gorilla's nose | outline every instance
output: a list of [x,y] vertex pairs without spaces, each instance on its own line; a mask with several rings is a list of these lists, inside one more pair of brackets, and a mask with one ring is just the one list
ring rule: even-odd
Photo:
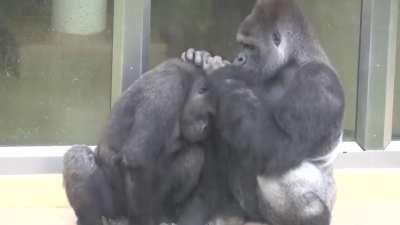
[[244,53],[239,53],[239,54],[235,59],[233,63],[234,65],[241,66],[246,63],[247,58],[246,57]]
[[200,127],[201,133],[205,133],[207,131],[208,127],[208,123],[204,122],[205,123],[202,123]]

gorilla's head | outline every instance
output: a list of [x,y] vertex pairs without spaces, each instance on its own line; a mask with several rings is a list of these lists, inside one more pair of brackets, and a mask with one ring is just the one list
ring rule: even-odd
[[[240,66],[247,70],[250,70],[263,75],[262,79],[268,79],[287,64],[292,61],[300,63],[315,56],[315,54],[320,54],[321,50],[318,43],[312,36],[312,31],[308,22],[297,5],[291,0],[258,0],[250,15],[241,23],[237,35],[237,40],[242,47],[242,49],[233,63]],[[307,52],[303,51],[307,48]]]
[[185,138],[191,142],[194,143],[204,140],[208,137],[210,132],[212,119],[215,114],[215,108],[213,100],[209,87],[209,83],[204,76],[197,76],[193,83],[183,110],[182,119],[182,131]]

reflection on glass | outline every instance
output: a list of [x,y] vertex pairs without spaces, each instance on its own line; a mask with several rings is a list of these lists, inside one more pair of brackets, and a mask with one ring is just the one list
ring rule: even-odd
[[[235,42],[236,29],[240,23],[251,10],[255,1],[231,0],[222,0],[218,1],[212,0],[175,0],[171,1],[159,0],[152,0],[152,21],[150,55],[150,65],[154,66],[167,58],[176,57],[184,50],[190,47],[201,49],[208,49],[229,59],[233,56],[238,47]],[[356,107],[358,56],[361,9],[361,0],[346,1],[342,0],[331,1],[327,0],[297,0],[314,26],[317,34],[338,72],[346,93],[346,102],[347,106],[344,120],[345,140],[354,139]]]
[[340,79],[345,91],[346,105],[346,109],[344,121],[344,140],[350,140],[354,139],[355,133],[356,111],[357,91],[358,68],[359,50],[359,44],[361,17],[361,0],[338,0],[334,1],[324,0],[298,0],[304,11],[314,25],[317,34],[323,46],[337,70]]
[[400,140],[400,19],[399,17],[398,24],[397,50],[396,77],[395,82],[394,101],[393,122],[393,139],[398,140]]
[[0,145],[68,145],[77,143],[96,144],[102,124],[110,110],[112,46],[112,35],[113,1],[101,0],[0,0]]
[[237,28],[240,23],[251,10],[254,1],[232,0],[224,0],[220,1],[210,0],[174,0],[170,1],[160,0],[152,0],[151,21],[152,21],[151,34],[150,59],[151,67],[168,58],[178,56],[185,49],[192,47],[199,49],[206,49],[224,56],[228,58],[234,54],[238,47],[235,42],[235,36]]

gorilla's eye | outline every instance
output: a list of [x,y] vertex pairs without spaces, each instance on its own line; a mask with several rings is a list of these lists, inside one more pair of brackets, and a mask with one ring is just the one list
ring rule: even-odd
[[201,86],[198,92],[199,94],[203,94],[207,92],[209,88],[207,87],[209,86],[204,85],[202,86]]
[[245,54],[241,53],[240,53],[234,61],[233,64],[236,65],[240,66],[246,63],[247,58],[246,58]]
[[239,56],[237,60],[239,63],[244,63],[246,60],[244,56]]
[[274,31],[276,32],[273,32],[272,36],[274,44],[278,47],[280,45],[281,41],[281,35],[279,31]]

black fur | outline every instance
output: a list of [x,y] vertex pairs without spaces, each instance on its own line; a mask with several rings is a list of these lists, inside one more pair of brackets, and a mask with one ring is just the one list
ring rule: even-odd
[[110,186],[107,182],[102,170],[98,168],[95,162],[95,156],[92,150],[86,146],[74,146],[64,155],[64,169],[63,174],[66,193],[70,203],[73,207],[78,218],[78,225],[94,224],[101,224],[102,216],[107,217],[112,217],[115,213],[114,203],[112,199],[112,191]]
[[[210,74],[212,90],[217,98],[216,123],[216,161],[224,165],[217,168],[228,186],[229,194],[233,195],[242,212],[234,210],[236,216],[243,217],[246,221],[267,223],[277,225],[329,225],[331,212],[335,198],[335,187],[332,175],[332,161],[335,157],[334,149],[341,136],[341,126],[344,110],[344,94],[335,71],[318,41],[314,36],[311,26],[292,0],[258,0],[251,14],[241,23],[236,39],[243,47],[233,64],[217,70]],[[207,207],[198,207],[196,211],[208,216]],[[201,225],[204,221],[193,216],[194,224]],[[224,211],[232,211],[227,205]]]
[[[223,78],[216,86],[230,85],[225,82],[230,79],[243,83],[242,87],[224,88],[216,88],[216,90],[223,89],[219,94],[221,98],[220,109],[219,126],[232,126],[228,119],[235,116],[235,110],[244,111],[238,102],[228,101],[225,96],[243,89],[253,93],[259,101],[259,110],[253,110],[259,115],[251,128],[260,127],[250,134],[255,151],[263,160],[260,170],[264,173],[282,173],[300,164],[303,160],[323,156],[330,152],[340,136],[344,107],[343,91],[335,72],[319,43],[313,35],[311,27],[298,7],[292,0],[259,0],[252,12],[241,24],[238,34],[238,40],[243,46],[243,51],[238,55],[246,57],[245,63],[233,63],[241,69],[231,69],[227,73],[224,69],[217,71]],[[247,118],[243,116],[237,116],[236,120],[251,121],[253,118]],[[280,34],[280,45],[276,45],[276,33]],[[221,104],[227,104],[232,110],[224,112],[225,108]],[[257,104],[254,98],[252,102],[244,102],[255,107]],[[220,128],[222,133],[230,129]],[[237,107],[229,105],[236,103]],[[233,132],[239,132],[236,128]]]
[[[230,189],[245,212],[248,220],[264,222],[281,225],[302,225],[311,224],[328,225],[335,194],[332,175],[331,154],[341,135],[341,125],[343,117],[344,103],[343,91],[335,72],[319,43],[313,36],[311,27],[298,7],[290,0],[259,0],[251,13],[240,26],[237,37],[244,48],[239,55],[245,58],[234,63],[237,67],[233,66],[219,70],[213,76],[222,78],[214,79],[214,89],[218,91],[219,100],[216,120],[219,137],[217,147],[223,153],[220,159],[227,163],[225,172]],[[306,177],[311,172],[315,177]],[[296,186],[304,188],[297,191]]]
[[[204,151],[208,151],[210,143],[208,139],[211,120],[214,113],[214,107],[209,95],[206,79],[203,73],[195,67],[179,60],[170,60],[143,75],[125,92],[114,106],[104,133],[104,137],[97,148],[96,155],[96,163],[106,177],[107,182],[103,184],[96,183],[96,185],[111,186],[114,211],[108,218],[117,218],[128,217],[131,224],[147,225],[158,224],[162,222],[172,222],[185,201],[196,187],[200,177],[204,162]],[[86,208],[86,214],[96,214],[96,222],[104,213],[98,213],[90,208]],[[75,200],[69,196],[73,208],[77,211],[79,206],[74,204]],[[70,189],[67,185],[67,193],[75,191]],[[88,225],[96,223],[84,223]]]

